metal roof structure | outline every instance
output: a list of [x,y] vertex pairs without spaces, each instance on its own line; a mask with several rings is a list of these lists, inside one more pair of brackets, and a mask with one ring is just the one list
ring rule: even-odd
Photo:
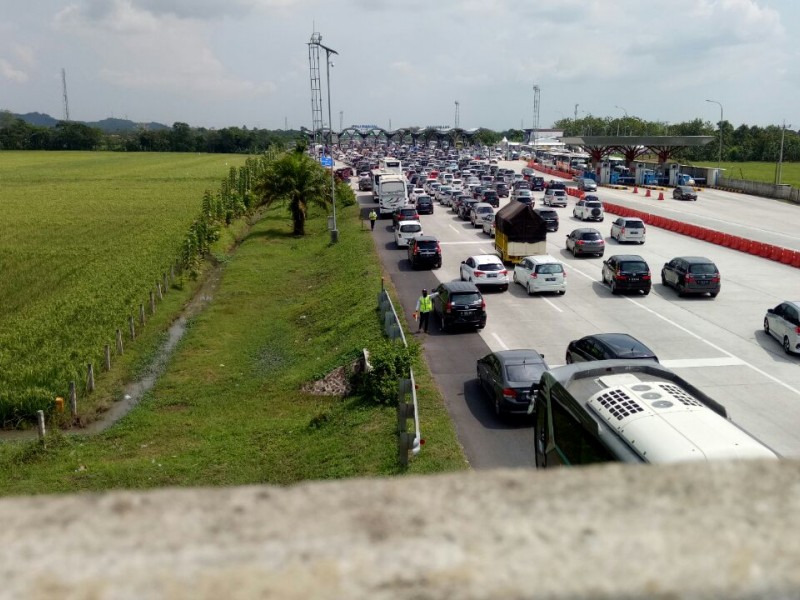
[[583,147],[590,155],[593,162],[598,162],[614,151],[620,151],[625,157],[626,163],[630,164],[640,155],[652,153],[657,155],[661,163],[666,162],[674,153],[683,148],[700,146],[705,145],[716,139],[714,136],[569,136],[561,139],[567,145]]

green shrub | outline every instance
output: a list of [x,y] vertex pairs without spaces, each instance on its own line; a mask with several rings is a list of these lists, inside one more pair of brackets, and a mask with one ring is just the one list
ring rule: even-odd
[[419,353],[419,348],[416,344],[408,348],[396,341],[383,340],[378,346],[370,350],[370,362],[372,366],[372,371],[354,374],[352,381],[353,389],[365,402],[383,405],[397,405],[398,380],[409,377],[409,371],[415,359]]

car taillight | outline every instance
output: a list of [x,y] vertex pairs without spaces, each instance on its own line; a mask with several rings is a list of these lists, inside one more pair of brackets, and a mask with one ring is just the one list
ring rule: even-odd
[[452,310],[453,306],[451,301],[448,301],[444,306],[445,312],[450,313]]
[[531,272],[530,277],[531,279],[535,279],[538,278],[538,274],[534,271],[535,272]]
[[625,229],[624,227],[620,229],[620,234],[624,234],[625,233]]
[[414,248],[414,252],[412,253],[416,254],[414,255],[419,254],[420,250],[419,246],[415,246]]
[[436,252],[439,252],[440,254],[441,250],[440,245],[437,242],[436,247]]
[[504,269],[500,271],[499,274],[504,276],[507,275],[508,271],[505,269]]
[[577,240],[576,243],[578,245],[584,245],[585,242],[582,240]]
[[690,273],[688,273],[685,275],[685,279],[687,283],[694,283],[695,281],[694,275]]
[[794,330],[795,334],[796,334],[800,335],[800,326],[796,326]]
[[650,280],[651,278],[651,274],[649,273],[647,273],[642,275],[642,279],[646,280]]
[[475,272],[474,270],[474,275],[478,277],[483,276],[485,273],[482,271],[480,271],[476,270]]
[[481,302],[481,309],[484,310],[485,310],[486,306],[485,300],[482,297]]
[[502,393],[504,398],[512,400],[516,400],[517,396],[517,391],[512,388],[503,388]]
[[719,283],[720,281],[720,276],[718,275],[716,275],[712,277],[711,282],[714,283]]
[[628,278],[627,275],[624,274],[620,272],[616,272],[614,278],[618,280],[625,280]]

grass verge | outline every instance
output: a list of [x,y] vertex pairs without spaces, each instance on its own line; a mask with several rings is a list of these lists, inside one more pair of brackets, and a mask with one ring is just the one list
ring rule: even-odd
[[[37,442],[0,444],[0,493],[8,495],[169,486],[232,485],[257,483],[288,484],[310,479],[396,475],[402,470],[397,466],[394,407],[368,405],[356,397],[326,397],[300,393],[302,384],[318,378],[353,359],[361,349],[378,343],[382,336],[376,305],[381,273],[369,231],[362,229],[355,206],[342,209],[339,244],[330,245],[324,214],[312,214],[307,225],[308,236],[294,239],[285,208],[272,209],[247,234],[235,254],[225,258],[222,280],[208,309],[192,320],[166,372],[137,408],[106,432],[94,437],[50,434],[45,448]],[[414,369],[419,381],[420,412],[426,446],[406,471],[412,473],[451,471],[467,468],[449,416],[423,362]]]

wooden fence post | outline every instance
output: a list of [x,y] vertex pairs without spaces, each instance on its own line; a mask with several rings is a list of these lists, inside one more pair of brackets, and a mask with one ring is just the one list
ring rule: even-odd
[[111,367],[111,356],[110,347],[107,343],[104,347],[104,363],[105,371],[110,371]]
[[40,441],[44,442],[45,437],[46,433],[45,424],[45,419],[43,410],[37,410],[37,422],[38,436]]
[[88,363],[87,368],[87,392],[91,392],[94,391],[95,384],[94,379],[94,372],[92,363]]
[[162,285],[160,281],[158,282],[157,283],[157,295],[159,300],[163,300],[163,298]]
[[77,416],[77,402],[76,385],[74,381],[71,381],[69,385],[69,402],[71,415],[74,417]]
[[155,295],[152,289],[149,293],[150,311],[150,313],[152,316],[155,312]]
[[135,327],[134,317],[131,315],[129,315],[129,329],[131,340],[134,340],[136,336]]
[[140,324],[143,325],[145,324],[145,315],[144,304],[140,304],[139,311],[139,316]]
[[116,350],[118,355],[122,355],[124,352],[123,342],[122,338],[121,329],[118,328],[116,331]]

